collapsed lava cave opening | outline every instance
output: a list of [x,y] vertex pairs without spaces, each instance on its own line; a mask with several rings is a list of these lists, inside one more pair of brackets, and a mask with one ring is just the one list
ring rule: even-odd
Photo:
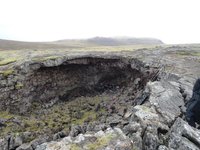
[[[152,68],[137,60],[138,59],[116,58],[103,58],[83,57],[63,61],[63,62],[56,66],[53,60],[48,62],[49,66],[40,63],[30,64],[27,72],[24,74],[20,74],[20,81],[17,82],[17,86],[3,95],[4,99],[0,102],[5,102],[0,105],[2,110],[5,111],[2,115],[11,117],[8,122],[10,124],[1,130],[0,137],[8,134],[8,132],[31,132],[31,136],[35,138],[40,135],[47,133],[51,135],[63,131],[67,135],[71,129],[71,125],[80,125],[87,124],[89,129],[94,122],[94,126],[99,125],[112,126],[124,126],[127,122],[126,112],[134,105],[138,104],[137,100],[139,94],[139,101],[146,98],[145,92],[143,92],[148,81],[157,79],[158,68]],[[19,124],[16,124],[16,119],[18,120]]]
[[112,58],[107,59],[103,58],[83,57],[85,58],[77,58],[66,61],[60,65],[56,66],[47,67],[42,65],[37,69],[27,74],[21,84],[24,86],[19,89],[12,90],[12,95],[17,95],[18,99],[17,103],[12,103],[16,106],[10,108],[10,112],[20,112],[21,114],[26,113],[32,108],[33,104],[38,103],[44,108],[50,107],[57,103],[62,102],[70,101],[77,97],[86,96],[93,96],[98,95],[104,93],[114,92],[119,94],[126,93],[129,99],[133,100],[138,92],[142,90],[145,86],[148,81],[156,77],[157,70],[148,66],[146,67],[143,63],[136,59]]

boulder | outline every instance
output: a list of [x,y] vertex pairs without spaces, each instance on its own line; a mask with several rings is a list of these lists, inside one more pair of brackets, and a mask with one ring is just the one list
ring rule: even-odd
[[147,85],[148,90],[149,88],[150,93],[149,102],[151,103],[152,107],[154,107],[157,113],[157,115],[160,115],[165,122],[166,124],[171,125],[177,117],[179,117],[181,114],[182,113],[180,108],[183,107],[184,107],[184,101],[181,93],[180,92],[179,84],[176,82],[160,81],[156,81],[154,82],[149,82]]
[[59,142],[53,141],[48,143],[44,143],[38,146],[37,146],[36,150],[68,150],[72,149],[91,150],[89,149],[101,150],[105,149],[110,150],[114,149],[119,150],[132,150],[133,148],[132,142],[129,138],[125,136],[121,130],[122,129],[117,128],[111,129],[113,128],[109,128],[105,131],[100,131],[96,133],[79,134],[78,136],[74,137],[69,136],[64,138],[60,141]]
[[141,150],[143,146],[143,143],[141,135],[139,132],[135,132],[137,133],[133,133],[130,138],[133,142],[133,149],[136,150]]
[[167,147],[164,145],[160,145],[158,148],[158,150],[169,150],[168,147]]
[[23,144],[16,149],[17,150],[34,150],[32,146],[30,145],[32,144]]
[[133,145],[134,149],[133,147],[134,150],[138,150],[142,149],[142,144],[143,146],[142,139],[142,132],[143,132],[142,128],[140,124],[136,122],[132,122],[130,123],[123,128],[123,131],[125,134],[126,135],[133,141]]
[[143,149],[146,150],[153,150],[157,149],[159,142],[157,130],[158,129],[154,126],[148,126],[146,129],[143,139]]
[[6,139],[4,138],[2,139],[0,139],[0,146],[1,150],[8,150],[8,143]]
[[184,77],[179,79],[179,82],[181,86],[182,93],[185,97],[185,100],[186,102],[189,101],[192,96],[193,91],[192,91],[195,81],[195,79],[194,78],[190,78],[185,76]]
[[187,123],[180,118],[178,118],[173,125],[170,130],[169,135],[169,140],[168,145],[169,149],[176,150],[199,150],[200,148],[200,132],[199,130],[192,127],[187,124],[189,123]]
[[146,106],[142,105],[138,105],[134,107],[134,111],[136,111],[132,114],[130,122],[138,122],[141,126],[143,129],[150,125],[152,126],[152,125],[156,127],[164,130],[168,130],[169,129],[168,126],[167,126],[159,115],[154,108],[150,108]]
[[14,149],[20,146],[21,144],[22,146],[23,141],[22,136],[21,136],[15,135],[17,136],[11,136],[9,139],[9,143],[8,141],[9,145],[9,149]]

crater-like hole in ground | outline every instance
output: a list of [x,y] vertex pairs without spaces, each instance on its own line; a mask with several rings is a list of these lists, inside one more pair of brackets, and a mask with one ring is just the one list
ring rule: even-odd
[[92,97],[104,94],[118,95],[118,96],[122,95],[127,94],[124,100],[130,99],[132,101],[138,92],[142,90],[145,86],[148,81],[152,79],[155,75],[156,71],[150,68],[144,68],[144,66],[141,62],[137,61],[127,62],[126,60],[116,59],[89,58],[88,58],[81,58],[67,61],[60,66],[52,67],[42,67],[34,72],[28,79],[26,83],[27,88],[30,87],[32,88],[29,94],[32,98],[32,102],[39,103],[45,107],[49,107],[55,103],[72,101],[74,99],[78,97]]
[[126,121],[122,122],[126,115],[129,106],[133,105],[136,97],[144,88],[148,81],[156,78],[157,69],[146,67],[139,61],[135,59],[130,60],[124,59],[114,59],[92,58],[87,58],[79,58],[66,61],[62,65],[53,67],[42,67],[27,76],[23,84],[23,88],[17,91],[19,95],[23,95],[28,103],[24,103],[18,108],[22,110],[23,114],[20,119],[22,123],[17,129],[24,131],[28,131],[39,134],[48,133],[54,133],[65,130],[69,131],[72,124],[89,124],[92,122],[96,122],[96,124],[115,126],[118,125],[125,125]]

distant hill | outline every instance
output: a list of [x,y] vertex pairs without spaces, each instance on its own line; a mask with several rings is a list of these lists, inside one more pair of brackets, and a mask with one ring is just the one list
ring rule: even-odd
[[20,41],[6,40],[0,39],[0,50],[10,50],[29,49],[57,49],[76,48],[84,47],[99,46],[112,46],[131,45],[153,45],[162,44],[164,43],[160,40],[152,38],[117,38],[97,37],[93,37],[95,38],[85,39],[75,39],[71,40],[71,39],[55,41],[53,42],[24,42]]
[[112,46],[127,45],[147,45],[152,44],[150,45],[155,44],[164,44],[161,40],[153,38],[127,38],[129,37],[115,38],[99,37],[95,37],[93,38],[82,40],[61,40],[56,42],[61,43],[66,43],[64,42],[68,43],[71,42],[71,43],[79,41],[79,45],[80,43],[85,44],[83,43],[90,45],[108,46]]
[[46,49],[61,48],[71,48],[71,46],[68,46],[60,44],[56,44],[52,42],[28,42],[18,41],[8,40],[0,39],[0,50],[13,50],[28,49]]
[[112,46],[125,45],[131,45],[146,44],[162,44],[164,43],[160,40],[152,38],[110,38],[100,37],[97,37],[89,39],[86,41],[100,45]]

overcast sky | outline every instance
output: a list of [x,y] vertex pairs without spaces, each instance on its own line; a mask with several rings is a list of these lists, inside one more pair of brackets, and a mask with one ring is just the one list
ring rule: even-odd
[[200,0],[0,0],[0,38],[7,39],[27,41],[49,41],[63,39],[84,38],[88,38],[96,36],[103,36],[107,37],[112,36],[151,37],[158,38],[165,42],[170,44],[175,43],[200,43]]

